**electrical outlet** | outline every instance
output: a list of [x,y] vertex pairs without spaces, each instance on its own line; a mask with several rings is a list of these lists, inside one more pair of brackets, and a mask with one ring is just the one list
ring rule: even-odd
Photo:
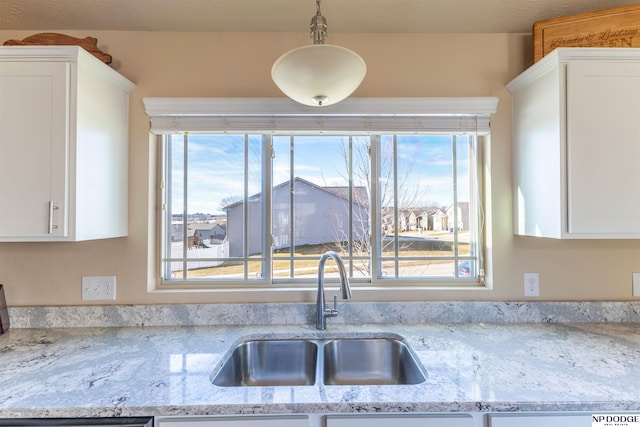
[[640,297],[640,273],[636,272],[632,273],[632,295],[636,297]]
[[82,276],[82,300],[116,300],[116,276]]
[[539,296],[539,273],[524,273],[524,296],[528,297],[532,297]]

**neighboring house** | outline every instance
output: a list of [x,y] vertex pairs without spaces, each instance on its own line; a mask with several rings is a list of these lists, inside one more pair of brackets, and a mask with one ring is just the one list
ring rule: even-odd
[[[394,209],[388,208],[383,210],[382,225],[383,233],[393,233],[395,229],[394,224],[395,224]],[[400,232],[409,231],[411,224],[411,210],[399,210],[398,213],[397,224],[398,222],[398,231]],[[415,214],[413,220],[415,223]]]
[[[469,230],[469,202],[457,202],[457,211],[458,227],[457,227],[459,231],[465,230]],[[453,232],[453,227],[455,223],[454,213],[455,213],[453,204],[446,208],[446,213],[448,220],[448,230]]]
[[[406,229],[408,231],[415,231],[418,229],[419,215],[419,211],[415,210],[410,210],[409,212],[408,210]],[[415,213],[418,212],[418,215]]]
[[216,224],[210,231],[210,239],[215,240],[219,240],[221,241],[225,239],[227,231],[226,230],[226,225]]
[[430,223],[431,227],[430,230],[439,231],[448,230],[448,217],[446,213],[441,209],[433,209],[430,214]]
[[[413,231],[417,230],[421,231],[425,230],[434,231],[439,231],[445,229],[442,225],[446,226],[446,220],[443,225],[443,218],[446,218],[446,214],[439,208],[424,208],[422,209],[417,209],[412,212],[413,216],[410,215],[410,230]],[[413,217],[415,217],[415,222],[411,222]]]
[[183,241],[183,230],[184,224],[181,222],[172,222],[171,227],[171,241],[174,242],[179,242]]
[[[187,248],[202,247],[207,241],[209,244],[222,243],[226,236],[226,228],[220,224],[204,223],[187,224]],[[184,224],[181,222],[174,222],[171,226],[171,242],[182,242],[184,237]]]
[[195,236],[203,240],[207,240],[211,243],[217,243],[221,242],[225,239],[226,235],[226,227],[219,224],[210,224],[195,224],[191,226],[195,228]]
[[[430,208],[405,209],[398,212],[398,231],[403,232],[411,231],[430,230],[438,231],[447,230],[448,218],[446,212],[439,208],[428,207]],[[386,209],[382,219],[382,228],[384,233],[388,233],[394,230],[394,214],[392,209]]]
[[[348,187],[324,187],[300,178],[293,178],[293,191],[295,200],[294,221],[290,219],[291,214],[290,203],[291,183],[288,181],[274,187],[272,191],[272,232],[274,249],[290,248],[292,239],[295,246],[340,242],[348,240],[348,223],[349,191]],[[227,207],[227,240],[229,244],[229,257],[243,256],[244,234],[244,202],[237,202]],[[352,205],[353,213],[353,240],[369,238],[369,206],[367,189],[363,187],[354,187]],[[248,233],[247,242],[249,255],[260,253],[262,241],[260,222],[262,221],[261,206],[261,193],[248,198]],[[292,236],[291,227],[294,223],[294,230]]]

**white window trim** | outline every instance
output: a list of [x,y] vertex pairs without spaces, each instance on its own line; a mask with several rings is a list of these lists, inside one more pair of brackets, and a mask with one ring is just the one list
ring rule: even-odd
[[[469,131],[481,136],[489,134],[490,118],[497,110],[498,97],[390,98],[350,98],[334,105],[322,107],[308,107],[285,98],[174,98],[144,97],[143,102],[151,123],[150,133],[160,135],[173,133],[242,132],[263,132],[267,133],[290,132],[341,132],[348,131],[352,133],[387,132],[401,133],[424,132],[452,132]],[[226,289],[245,289],[244,285],[232,286]],[[277,286],[266,290],[271,292],[279,290]],[[455,290],[454,286],[439,289]],[[201,287],[197,286],[190,286],[191,291]],[[156,286],[155,290],[168,289],[164,285],[161,289]],[[395,291],[400,291],[403,287],[394,287]],[[203,290],[213,290],[204,285]]]
[[308,131],[316,133],[320,131],[333,132],[412,132],[427,131],[444,132],[466,130],[480,134],[488,133],[490,116],[496,112],[498,97],[418,98],[351,98],[336,104],[324,107],[310,107],[282,98],[147,98],[143,99],[146,112],[151,121],[151,132],[157,134],[189,132],[275,132]]

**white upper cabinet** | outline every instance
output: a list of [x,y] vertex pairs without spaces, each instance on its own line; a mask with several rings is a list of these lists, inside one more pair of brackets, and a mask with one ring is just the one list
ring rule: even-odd
[[554,51],[535,64],[506,86],[513,98],[514,230],[516,234],[566,239],[611,239],[640,238],[640,119],[640,49],[598,48],[561,48]]
[[129,94],[135,86],[115,71],[82,49],[74,46],[18,47],[0,47],[0,241],[76,241],[126,236],[128,231],[128,136]]

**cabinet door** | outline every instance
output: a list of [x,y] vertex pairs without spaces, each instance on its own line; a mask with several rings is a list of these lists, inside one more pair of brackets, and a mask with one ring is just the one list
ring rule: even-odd
[[232,416],[230,417],[224,416],[218,417],[203,417],[158,419],[157,423],[157,427],[309,427],[309,421],[307,416]]
[[591,234],[612,237],[619,235],[640,234],[640,192],[638,185],[640,178],[640,63],[621,63],[578,61],[567,64],[567,200],[568,218],[567,229],[570,234]]
[[69,89],[69,64],[62,62],[14,62],[0,64],[0,237],[46,237],[66,235],[67,183],[68,179],[67,168],[68,144],[70,128],[68,121]]
[[581,415],[563,414],[551,415],[489,415],[489,422],[488,427],[591,427],[591,416],[587,414]]
[[326,427],[387,427],[389,426],[398,427],[473,427],[473,420],[471,416],[462,414],[450,415],[396,415],[372,414],[370,415],[361,415],[327,416]]

